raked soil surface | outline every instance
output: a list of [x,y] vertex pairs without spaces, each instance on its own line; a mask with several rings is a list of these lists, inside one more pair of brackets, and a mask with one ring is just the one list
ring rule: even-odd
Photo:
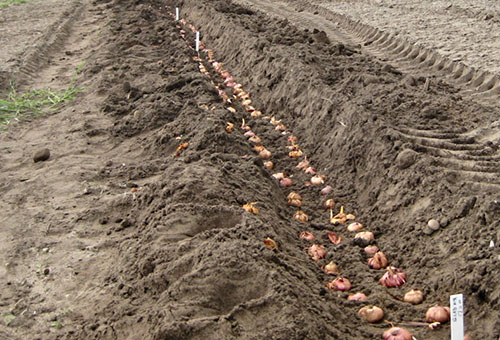
[[500,2],[493,0],[476,1],[472,0],[426,0],[420,1],[398,0],[343,0],[321,1],[314,0],[314,2],[326,8],[347,16],[353,19],[410,40],[417,44],[431,48],[443,55],[457,61],[461,61],[472,67],[485,69],[495,74],[500,74]]
[[[244,6],[226,0],[176,1],[136,0],[82,1],[51,49],[37,50],[43,61],[49,56],[52,62],[8,74],[21,79],[27,88],[66,87],[83,61],[76,83],[86,89],[57,113],[16,124],[0,134],[0,339],[348,339],[381,339],[382,333],[393,325],[407,328],[416,339],[450,339],[449,322],[431,331],[424,323],[427,308],[434,305],[448,306],[451,293],[465,295],[465,326],[472,339],[499,339],[500,329],[500,122],[498,107],[463,97],[461,90],[441,80],[430,83],[425,76],[409,75],[364,53],[358,46],[339,43],[329,34],[260,11],[261,0]],[[386,289],[379,281],[387,270],[369,268],[365,246],[375,245],[387,256],[389,265],[400,269],[407,275],[403,286]],[[360,307],[374,304],[384,309],[385,319],[371,325],[357,316]],[[423,290],[425,300],[416,306],[401,301],[404,294],[412,288]],[[365,241],[346,229],[355,220],[375,238]],[[327,284],[339,276],[352,283],[350,291],[327,289]],[[342,208],[353,219],[337,225],[329,222]],[[34,163],[33,154],[44,147],[50,150],[49,160]],[[306,157],[321,179],[296,167]],[[307,250],[313,245],[323,246],[326,253],[313,260]],[[301,195],[300,208],[289,204],[287,197],[292,191]],[[333,260],[340,274],[326,274],[321,268]],[[357,291],[367,295],[367,301],[348,301],[347,297]],[[282,186],[276,178],[282,172],[291,180],[291,186]],[[201,51],[195,52],[195,31],[200,31]],[[298,238],[303,230],[313,233],[315,241]],[[173,20],[174,6],[180,6],[182,22]],[[336,202],[331,212],[322,206],[329,197]],[[329,231],[342,238],[338,245],[329,241]],[[277,250],[265,246],[267,237],[276,242]],[[300,209],[308,220],[294,218]],[[333,189],[326,195],[319,192],[328,185]],[[242,208],[254,202],[253,213]],[[259,144],[271,153],[256,152]],[[427,225],[434,218],[433,230]]]

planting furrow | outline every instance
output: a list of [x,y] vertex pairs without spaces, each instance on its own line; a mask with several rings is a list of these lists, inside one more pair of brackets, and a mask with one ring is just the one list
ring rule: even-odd
[[[124,245],[123,257],[136,268],[132,276],[138,276],[138,282],[133,287],[144,285],[144,294],[136,294],[135,298],[147,300],[151,293],[154,297],[154,309],[145,312],[155,317],[147,321],[150,328],[142,331],[149,334],[154,333],[156,338],[175,336],[181,332],[177,327],[181,322],[190,338],[203,338],[222,323],[230,326],[231,320],[244,313],[258,311],[265,323],[273,325],[273,331],[284,331],[277,321],[269,320],[267,315],[275,315],[282,303],[283,292],[289,291],[288,282],[293,276],[302,277],[310,276],[307,270],[291,268],[278,276],[282,266],[288,265],[289,247],[277,228],[288,228],[294,223],[281,211],[286,209],[283,197],[276,195],[281,191],[263,169],[261,161],[251,154],[251,145],[239,132],[242,106],[236,100],[232,111],[223,109],[221,103],[214,103],[218,96],[211,78],[194,71],[206,71],[202,60],[193,50],[193,30],[188,25],[181,34],[190,39],[168,42],[177,47],[166,51],[177,54],[175,59],[180,65],[182,82],[170,73],[165,84],[156,92],[169,98],[173,89],[178,91],[180,97],[195,97],[176,110],[173,118],[162,127],[152,148],[162,157],[166,155],[170,158],[165,163],[164,175],[150,186],[137,188],[138,207],[135,211],[144,223],[134,236],[140,239],[129,247]],[[274,252],[265,250],[263,241],[267,238],[277,240],[282,258],[275,257]],[[260,197],[254,207],[260,209],[260,214],[247,213],[240,207],[253,202],[254,197]],[[255,332],[254,328],[240,321],[241,332]],[[160,107],[160,117],[173,114]],[[304,294],[315,298],[310,291],[296,286]],[[140,118],[143,108],[136,103],[139,114],[132,119]],[[150,251],[158,245],[159,255]],[[190,63],[182,62],[188,54]],[[163,316],[163,310],[169,310],[169,315]],[[267,331],[257,332],[264,337]],[[193,88],[199,91],[193,96]],[[162,319],[157,325],[156,318]]]
[[[285,152],[275,151],[271,152],[266,147],[266,142],[258,135],[267,135],[274,140],[287,138],[287,142],[285,146],[288,151],[288,161],[300,158],[305,155],[297,143],[301,140],[290,131],[282,121],[277,119],[272,115],[264,115],[260,109],[253,106],[252,97],[224,66],[224,64],[214,58],[214,51],[206,47],[204,43],[200,41],[201,51],[194,60],[198,62],[200,71],[208,77],[230,112],[238,114],[241,121],[240,127],[243,131],[245,137],[254,144],[254,150],[263,161],[263,166],[269,170],[278,171],[279,167],[275,167],[275,163],[282,164]],[[368,261],[370,267],[374,269],[382,269],[387,267],[387,271],[380,280],[381,285],[389,288],[398,287],[406,282],[406,274],[401,270],[392,266],[388,267],[388,261],[384,254],[373,245],[374,235],[371,231],[366,231],[361,223],[355,222],[356,216],[344,212],[342,205],[338,214],[332,214],[336,202],[332,199],[327,199],[323,204],[324,208],[329,211],[329,222],[333,225],[344,225],[348,222],[347,232],[357,232],[354,238],[355,243],[365,245],[365,253],[375,256]],[[325,184],[326,176],[318,174],[306,156],[295,166],[311,176],[301,185],[293,177],[301,174],[296,171],[292,176],[282,172],[273,173],[272,177],[278,181],[280,186],[287,188],[299,186],[304,190],[316,186],[321,186]],[[312,243],[307,249],[309,256],[316,262],[326,257],[327,252],[324,246],[314,242],[316,238],[314,234],[308,231],[303,231],[299,237]],[[326,285],[328,289],[342,292],[349,291],[352,286],[350,281],[341,275]],[[448,317],[439,318],[427,317],[428,323],[409,323],[413,326],[427,326],[432,329],[449,320],[449,310]],[[287,197],[289,205],[301,208],[304,204],[301,193],[293,191],[288,193]],[[362,309],[358,313],[369,322],[379,322],[383,317],[383,311],[379,309],[381,316],[371,317],[372,310]],[[293,218],[299,222],[308,223],[312,222],[308,214],[300,209],[293,214]],[[327,265],[323,266],[322,270],[327,274],[340,275],[339,267],[332,261]],[[258,202],[243,204],[244,210],[252,214],[258,215],[260,211],[256,206]],[[339,245],[342,241],[342,235],[329,231],[327,236],[332,244]],[[267,248],[279,253],[279,245],[272,239],[268,237],[264,242]],[[178,25],[181,37],[193,48],[185,29]],[[411,337],[410,333],[394,326],[383,334],[397,334],[404,331]],[[363,300],[367,297],[360,293],[349,295],[348,300]],[[181,18],[180,22],[194,33],[198,32],[196,28]],[[232,133],[236,124],[228,121],[225,129],[227,133]],[[329,184],[319,191],[323,195],[328,195],[333,188]],[[263,120],[265,124],[259,124],[257,120]],[[317,207],[322,206],[318,203],[312,202]],[[217,75],[223,80],[218,82]],[[258,126],[254,130],[251,126]],[[430,309],[427,314],[432,313]]]
[[[418,150],[422,162],[409,163],[397,153],[425,147],[413,142],[414,134],[433,143],[444,142],[451,153],[481,152],[480,141],[467,138],[459,119],[440,120],[436,134],[425,127],[429,114],[418,112],[434,101],[443,103],[436,109],[461,111],[464,118],[477,109],[479,120],[488,114],[471,105],[442,100],[443,87],[423,95],[402,83],[404,78],[348,48],[326,41],[321,32],[300,30],[283,20],[277,20],[227,1],[187,1],[180,7],[181,20],[173,21],[173,8],[144,3],[131,5],[130,10],[139,15],[140,31],[134,25],[135,19],[115,24],[121,32],[113,53],[122,56],[119,77],[125,76],[123,90],[120,83],[115,87],[104,111],[117,115],[116,134],[131,136],[139,135],[146,150],[158,156],[159,175],[150,181],[138,180],[124,229],[118,269],[110,275],[111,285],[133,302],[135,310],[124,309],[113,316],[126,329],[136,326],[134,314],[144,316],[138,334],[144,338],[232,338],[252,339],[284,336],[291,339],[327,337],[352,339],[369,338],[381,333],[381,325],[361,321],[373,311],[366,308],[358,315],[358,309],[375,302],[393,324],[409,327],[416,337],[443,338],[449,331],[446,326],[431,332],[424,317],[429,304],[446,304],[447,293],[453,291],[448,271],[431,278],[424,275],[440,263],[450,263],[445,254],[452,232],[464,239],[458,224],[474,201],[457,202],[454,184],[440,183],[437,191],[428,190],[444,173],[437,160]],[[414,306],[400,301],[409,288],[422,288],[426,301]],[[429,251],[426,245],[436,237],[445,242]],[[454,247],[451,259],[466,268]],[[453,193],[443,205],[438,192]],[[133,171],[139,175],[149,166],[147,162]],[[199,54],[195,50],[196,33],[201,37]],[[411,126],[419,131],[392,128],[396,125]],[[431,218],[434,230],[423,229]],[[98,329],[90,334],[103,337]],[[117,298],[120,307],[128,303]],[[459,194],[470,200],[470,193]]]
[[[361,52],[352,37],[319,7],[314,15],[302,0],[246,1],[248,6],[225,0],[108,0],[94,1],[85,6],[85,24],[101,19],[100,26],[78,30],[66,55],[64,49],[59,55],[77,60],[83,47],[86,64],[78,71],[88,92],[77,105],[68,107],[63,116],[49,116],[51,123],[26,132],[21,140],[39,143],[38,131],[48,127],[43,136],[58,144],[48,161],[33,163],[29,155],[32,144],[16,152],[16,131],[11,132],[5,170],[21,172],[3,185],[6,211],[33,218],[39,229],[10,213],[6,222],[17,221],[31,238],[15,241],[23,253],[34,253],[47,271],[34,273],[37,263],[24,264],[7,255],[9,276],[23,266],[28,270],[6,284],[1,310],[15,336],[69,339],[209,339],[344,339],[349,340],[396,337],[436,340],[450,337],[448,302],[450,294],[463,293],[466,301],[465,326],[475,339],[497,333],[498,288],[499,166],[498,112],[465,98],[450,85],[407,75]],[[386,35],[360,26],[374,41],[375,50],[409,52],[399,61],[411,70],[413,56],[431,66],[439,56],[418,52]],[[74,178],[72,187],[60,186],[56,171]],[[71,252],[54,243],[62,235],[70,240]],[[57,211],[48,217],[43,214],[52,203]],[[45,74],[44,79],[58,77],[57,68]],[[58,118],[68,131],[59,136]],[[96,43],[78,43],[83,34]],[[62,277],[70,287],[57,291]],[[52,188],[39,181],[49,174]],[[31,299],[19,302],[26,288]],[[72,258],[49,262],[68,253]],[[41,196],[30,187],[44,190]]]
[[[241,84],[237,83],[228,70],[223,67],[223,63],[216,61],[213,57],[214,53],[201,42],[202,50],[204,57],[195,59],[199,64],[200,71],[210,78],[211,82],[218,92],[222,100],[226,103],[228,111],[235,113],[240,113],[239,119],[241,123],[227,122],[225,131],[231,134],[236,124],[236,129],[240,128],[251,143],[255,151],[263,161],[263,166],[270,171],[277,171],[271,176],[283,187],[290,187],[294,185],[307,186],[319,186],[324,185],[325,176],[317,174],[315,170],[305,156],[296,168],[302,169],[304,173],[311,175],[310,179],[304,178],[297,170],[289,175],[280,171],[278,166],[291,160],[300,158],[305,155],[298,145],[299,139],[291,133],[285,125],[273,116],[266,116],[259,110],[254,107],[249,93],[244,91]],[[288,143],[281,147],[286,150],[271,152],[261,143],[265,142],[259,137],[259,133],[270,135],[272,139],[286,138]],[[309,222],[309,216],[298,209],[294,214],[295,219],[304,222]],[[193,33],[197,32],[195,27],[186,23],[183,19],[179,22],[189,27]],[[247,211],[257,211],[251,204],[246,207]],[[186,39],[185,30],[181,30],[180,35]],[[237,112],[234,101],[240,102]],[[302,177],[302,185],[295,178]],[[328,185],[321,190],[326,193],[328,189]],[[235,94],[227,93],[227,88]],[[252,130],[251,125],[258,127]],[[300,207],[301,203],[293,205]],[[223,82],[216,79],[220,77]],[[207,69],[212,69],[212,74]],[[272,154],[277,154],[278,159]],[[283,159],[286,154],[288,159]],[[256,120],[261,118],[262,122]]]
[[[335,197],[350,198],[356,196],[361,201],[348,201],[351,209],[345,212],[363,211],[360,217],[375,234],[377,242],[390,258],[409,271],[408,280],[418,280],[416,287],[429,286],[426,280],[418,277],[418,272],[425,272],[423,260],[419,265],[406,267],[405,263],[414,263],[412,257],[419,258],[418,250],[409,255],[409,247],[391,242],[398,234],[421,251],[425,245],[415,241],[431,238],[432,233],[449,240],[453,237],[448,233],[455,229],[456,215],[446,200],[442,204],[436,192],[452,192],[453,201],[458,200],[456,188],[461,187],[475,192],[496,186],[470,172],[463,172],[463,181],[454,181],[451,168],[449,182],[441,183],[446,167],[432,167],[434,159],[419,151],[418,157],[405,160],[405,150],[417,144],[390,131],[393,125],[412,126],[427,132],[437,127],[438,133],[450,133],[439,138],[430,138],[432,143],[445,142],[443,152],[457,152],[465,155],[484,151],[480,140],[469,141],[469,132],[482,126],[481,117],[471,124],[461,122],[458,117],[468,118],[459,113],[454,121],[453,112],[473,112],[472,108],[458,109],[463,104],[460,99],[442,100],[449,93],[442,87],[425,92],[411,85],[404,90],[400,84],[402,76],[389,70],[372,66],[371,61],[356,54],[349,58],[336,57],[333,53],[323,59],[320,51],[333,51],[333,46],[315,39],[313,32],[309,41],[312,57],[300,38],[308,34],[287,25],[285,20],[272,20],[256,11],[236,6],[224,5],[217,1],[212,9],[208,3],[203,3],[202,10],[197,11],[196,6],[188,4],[183,10],[200,29],[205,42],[213,46],[216,54],[222,56],[225,66],[235,78],[244,83],[257,110],[262,111],[262,116],[273,115],[298,136],[301,149],[320,172],[327,175]],[[303,198],[304,211],[311,217],[310,227],[303,229],[316,236],[316,229],[328,229],[344,237],[348,245],[354,241],[342,226],[328,225],[329,216],[315,212],[306,206],[318,198],[309,194],[310,186],[295,191]],[[383,152],[370,154],[370,142],[377,145],[384,136],[394,142],[394,151],[403,157],[386,156]],[[344,274],[353,284],[366,286],[380,279],[370,270],[366,275]],[[442,223],[440,229],[429,233],[423,226],[433,216]],[[255,133],[265,141],[267,130],[257,130],[254,121],[245,120]],[[278,170],[292,176],[294,184],[297,175],[274,159]],[[339,245],[346,257],[354,256],[341,240]],[[444,298],[437,289],[431,293],[436,300]],[[221,42],[232,39],[241,43],[229,46]],[[342,270],[346,266],[335,257],[333,262]],[[318,260],[323,265],[328,264],[330,252],[328,248],[326,261]],[[361,68],[365,74],[356,73],[357,65],[367,65]],[[276,34],[268,33],[267,25],[277,30]],[[206,17],[214,18],[219,24],[212,24]],[[268,147],[274,157],[280,152]],[[444,254],[439,254],[441,261],[448,263]],[[374,165],[382,163],[388,172]],[[311,249],[311,253],[322,252],[320,248]],[[281,29],[291,31],[291,35],[283,34]],[[387,185],[375,173],[387,179]],[[359,134],[349,133],[356,129],[361,130]],[[370,124],[372,118],[377,120],[376,124]],[[379,92],[385,82],[388,86]],[[434,125],[426,124],[431,118]],[[487,113],[478,109],[479,115]],[[436,190],[431,190],[430,185],[435,185]],[[289,36],[296,35],[296,42]],[[443,282],[439,287],[447,289]],[[448,333],[445,327],[441,335]],[[311,69],[318,72],[306,73]],[[340,303],[336,298],[332,303]]]

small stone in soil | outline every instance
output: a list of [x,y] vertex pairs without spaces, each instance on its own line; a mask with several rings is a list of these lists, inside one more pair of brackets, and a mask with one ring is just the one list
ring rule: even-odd
[[50,156],[50,150],[46,148],[38,151],[34,154],[33,159],[35,163],[37,162],[44,161],[48,160]]
[[415,163],[418,157],[418,155],[415,151],[408,149],[406,149],[399,153],[397,157],[396,158],[396,163],[399,168],[403,170],[409,167]]
[[433,230],[434,230],[434,231],[439,229],[440,228],[440,224],[437,220],[433,219],[430,219],[428,222],[428,227]]

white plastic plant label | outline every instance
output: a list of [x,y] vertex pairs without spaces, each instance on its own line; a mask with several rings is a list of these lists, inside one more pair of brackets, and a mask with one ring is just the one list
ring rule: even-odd
[[175,20],[178,21],[179,19],[179,9],[177,6],[175,9]]
[[450,308],[451,330],[451,340],[464,340],[464,311],[463,294],[450,295]]
[[199,32],[196,32],[196,52],[200,51],[199,50],[199,40],[200,42],[199,38],[200,40],[199,36]]

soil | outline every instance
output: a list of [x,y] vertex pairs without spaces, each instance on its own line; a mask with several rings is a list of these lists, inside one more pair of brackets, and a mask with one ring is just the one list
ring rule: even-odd
[[54,62],[52,52],[63,47],[61,43],[67,35],[75,16],[79,14],[80,6],[80,1],[74,0],[70,1],[56,0],[38,1],[29,4],[11,5],[0,10],[0,44],[2,48],[0,52],[0,91],[10,87],[10,82],[15,80],[18,84],[22,84],[25,78],[29,78],[47,65]]
[[500,3],[490,0],[481,2],[470,0],[451,1],[447,0],[404,1],[400,0],[378,0],[340,1],[317,1],[320,5],[339,13],[346,15],[357,21],[363,22],[389,32],[398,36],[404,36],[421,45],[431,47],[441,54],[458,61],[462,61],[470,66],[482,68],[496,74],[500,74]]
[[[77,66],[85,62],[76,79],[86,89],[57,113],[16,124],[0,135],[1,244],[0,251],[0,339],[379,339],[390,323],[408,328],[417,340],[450,338],[449,322],[432,331],[426,327],[407,326],[407,322],[425,322],[425,310],[433,304],[448,305],[450,294],[464,293],[466,329],[473,339],[499,339],[500,271],[500,128],[498,101],[487,100],[442,78],[396,68],[356,46],[354,36],[333,24],[323,31],[309,27],[305,18],[318,14],[319,20],[332,21],[325,13],[311,14],[307,3],[289,0],[288,6],[268,5],[259,0],[236,3],[230,1],[82,0],[70,15],[61,8],[59,19],[66,23],[51,32],[54,45],[38,41],[34,59],[12,49],[18,65],[6,67],[5,75],[28,88],[64,88],[71,81]],[[387,255],[390,265],[401,269],[408,275],[404,286],[387,289],[378,282],[386,270],[369,269],[363,247],[374,243]],[[334,215],[342,207],[376,237],[364,242],[346,230],[346,224],[330,224],[330,212],[322,207],[327,197],[335,199]],[[313,167],[327,178],[322,186],[311,185],[311,176],[296,167],[300,160],[289,156],[291,133]],[[241,84],[262,116],[252,116],[220,76],[220,63]],[[351,292],[330,291],[325,285],[337,276],[324,273],[320,267],[333,260],[352,285]],[[244,120],[271,153],[274,170],[268,170],[241,128]],[[385,310],[385,321],[369,325],[357,316],[360,306],[376,304]],[[307,223],[293,219],[298,209],[288,204],[286,197],[292,190],[300,193]],[[424,303],[409,306],[400,299],[411,288],[421,289],[425,295]],[[312,242],[326,246],[326,257],[313,261],[306,251]],[[272,174],[284,172],[294,181],[291,187],[280,186]],[[366,302],[347,301],[349,293],[361,291],[368,295]],[[313,242],[298,238],[302,231],[311,231],[317,239]],[[329,242],[328,231],[343,236],[339,245]],[[245,212],[242,206],[253,201],[260,213]],[[195,30],[200,30],[201,52],[195,52]],[[175,21],[172,14],[177,4],[184,22]],[[266,237],[276,241],[278,250],[265,247]],[[21,68],[28,59],[36,61],[36,69]],[[437,230],[430,229],[427,224],[432,218],[440,222]],[[327,196],[319,192],[327,184],[334,188]],[[34,1],[19,8],[41,5]]]

